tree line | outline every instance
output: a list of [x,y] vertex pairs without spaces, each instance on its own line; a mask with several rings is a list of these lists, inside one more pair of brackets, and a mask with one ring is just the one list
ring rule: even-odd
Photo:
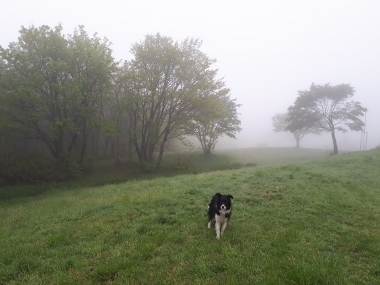
[[317,85],[313,83],[308,90],[298,91],[298,96],[293,105],[289,107],[287,112],[278,114],[272,117],[272,122],[275,132],[287,131],[292,133],[296,141],[296,146],[300,147],[300,140],[305,136],[309,134],[320,134],[328,131],[331,135],[333,146],[332,154],[338,154],[338,146],[336,138],[336,131],[347,132],[348,130],[355,131],[362,131],[365,123],[360,119],[368,110],[361,106],[360,102],[350,100],[353,96],[355,91],[353,87],[348,84],[341,84],[333,86],[329,84]]
[[241,130],[237,111],[240,105],[233,99],[223,80],[217,78],[217,70],[211,67],[216,62],[201,51],[201,40],[189,38],[179,42],[159,34],[147,35],[145,39],[132,45],[130,51],[133,57],[131,61],[117,62],[112,55],[111,43],[105,38],[100,38],[97,34],[90,36],[81,25],[70,35],[63,34],[63,27],[59,25],[53,28],[46,26],[21,28],[18,41],[10,43],[7,48],[0,47],[0,153],[5,154],[22,152],[48,154],[58,162],[65,162],[71,157],[75,157],[76,162],[82,165],[88,155],[112,155],[118,164],[124,156],[136,156],[142,165],[149,164],[159,167],[164,153],[172,140],[177,139],[187,144],[190,136],[198,139],[205,154],[210,154],[219,138],[224,135],[234,138],[236,133]]

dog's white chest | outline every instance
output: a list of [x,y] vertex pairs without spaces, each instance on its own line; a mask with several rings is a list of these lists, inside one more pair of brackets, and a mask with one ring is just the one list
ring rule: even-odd
[[215,214],[215,221],[219,223],[223,223],[228,221],[229,217],[230,210],[226,210],[224,211],[220,211],[220,215]]

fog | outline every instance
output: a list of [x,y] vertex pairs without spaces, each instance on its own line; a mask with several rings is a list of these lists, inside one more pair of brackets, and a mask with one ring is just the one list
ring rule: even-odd
[[[235,139],[221,139],[216,148],[269,147],[286,147],[296,145],[291,133],[273,133],[271,117],[277,113],[284,113],[298,95],[297,91],[309,89],[311,84],[350,84],[356,91],[353,100],[361,102],[362,106],[368,108],[366,129],[368,133],[367,150],[380,145],[380,35],[380,0],[352,1],[348,0],[320,1],[299,0],[281,1],[268,0],[254,1],[231,1],[197,0],[189,1],[149,0],[130,1],[126,0],[92,1],[4,0],[0,22],[0,45],[6,47],[19,36],[20,27],[48,25],[54,27],[61,22],[65,33],[72,33],[77,25],[83,25],[88,33],[108,38],[113,44],[114,57],[118,60],[131,60],[129,51],[132,44],[143,40],[145,35],[159,33],[179,41],[189,37],[200,38],[203,42],[202,49],[209,57],[218,60],[214,67],[219,69],[218,76],[223,77],[227,87],[231,88],[231,96],[243,106],[239,109],[242,130]],[[347,134],[337,133],[338,149],[359,150],[361,132],[348,132]],[[310,135],[301,140],[301,147],[308,147],[332,149],[332,141],[329,133],[321,136]]]

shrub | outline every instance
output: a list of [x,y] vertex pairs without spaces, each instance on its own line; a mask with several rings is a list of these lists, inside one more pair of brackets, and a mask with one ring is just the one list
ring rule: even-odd
[[58,181],[62,181],[80,174],[80,169],[76,163],[69,159],[61,163],[58,163],[52,159],[44,156],[32,154],[12,154],[0,156],[0,186],[19,184],[31,184],[43,182]]

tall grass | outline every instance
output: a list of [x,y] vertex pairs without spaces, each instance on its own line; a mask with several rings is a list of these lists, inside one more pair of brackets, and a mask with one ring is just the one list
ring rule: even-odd
[[[44,195],[14,199],[0,202],[0,284],[248,284],[379,284],[380,272],[380,206],[378,171],[380,167],[380,150],[346,154],[336,157],[321,158],[313,161],[262,167],[246,168],[131,181],[99,187],[74,187],[69,191],[54,190]],[[207,229],[206,208],[210,198],[216,192],[229,193],[234,196],[234,210],[231,222],[221,240],[216,240],[214,230]]]

